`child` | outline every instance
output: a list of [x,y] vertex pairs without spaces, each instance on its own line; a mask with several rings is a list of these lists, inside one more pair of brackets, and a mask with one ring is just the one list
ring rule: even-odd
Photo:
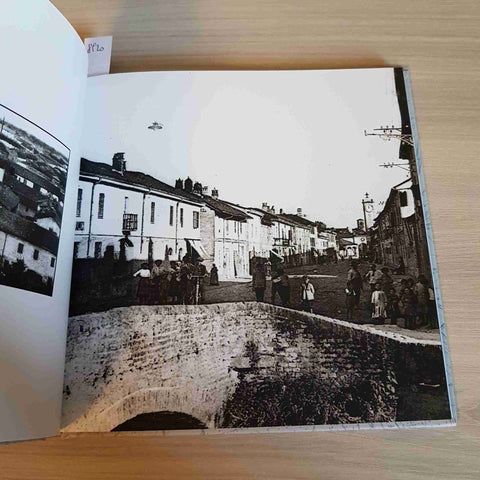
[[355,290],[352,285],[352,281],[347,281],[345,292],[346,294],[346,320],[349,320],[353,318],[353,313],[357,304],[357,294]]
[[313,308],[312,306],[314,298],[315,290],[312,283],[311,284],[307,275],[303,276],[303,282],[301,286],[302,292],[302,309],[308,312],[313,313]]
[[375,289],[372,294],[371,301],[373,309],[372,315],[372,319],[376,320],[380,323],[384,323],[386,316],[387,297],[385,292],[382,289],[380,283],[375,283]]

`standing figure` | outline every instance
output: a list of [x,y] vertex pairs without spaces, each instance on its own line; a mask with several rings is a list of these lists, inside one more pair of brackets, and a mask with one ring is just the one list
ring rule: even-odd
[[376,284],[381,282],[382,276],[382,272],[376,269],[376,265],[372,263],[370,269],[365,276],[366,281],[368,282],[372,293],[374,292],[376,288]]
[[179,302],[180,282],[180,272],[179,263],[175,262],[171,262],[172,267],[172,271],[170,275],[169,288],[168,292],[171,299],[171,304],[176,304]]
[[266,270],[264,265],[258,262],[255,267],[255,271],[253,272],[252,279],[252,288],[255,292],[257,302],[264,302],[264,297],[266,286]]
[[213,264],[210,273],[210,285],[218,286],[219,284],[218,273],[218,269],[215,264]]
[[383,291],[380,283],[377,283],[374,288],[375,288],[374,292],[373,292],[371,297],[372,309],[372,318],[380,323],[384,323],[385,319],[387,315],[386,311],[387,303],[387,294]]
[[396,325],[399,312],[399,299],[397,294],[395,290],[392,285],[389,291],[386,292],[387,296],[387,318],[389,318],[392,325]]
[[196,260],[195,264],[193,268],[192,276],[193,280],[193,296],[194,304],[200,304],[204,302],[205,293],[204,280],[207,273],[206,267],[203,264],[203,258],[199,256]]
[[134,273],[133,277],[139,277],[139,282],[138,282],[136,299],[138,304],[145,304],[148,302],[150,293],[150,277],[151,273],[146,262],[141,264],[141,269]]
[[151,302],[155,304],[161,303],[161,295],[160,282],[162,273],[161,268],[162,260],[156,260],[152,268],[150,276],[151,282],[150,281],[151,289]]
[[191,263],[190,257],[186,254],[183,259],[182,263],[180,267],[180,302],[183,304],[192,304],[192,284],[193,266]]
[[354,300],[351,313],[353,313],[355,309],[359,307],[360,303],[360,298],[363,285],[361,274],[358,270],[358,264],[356,260],[352,260],[351,267],[347,273],[347,288],[351,288],[354,292],[353,299]]
[[290,298],[290,282],[288,274],[286,274],[284,270],[280,268],[279,272],[280,276],[280,285],[279,292],[283,307],[287,307],[289,306]]
[[429,322],[428,315],[428,308],[429,298],[428,283],[425,276],[419,275],[417,283],[415,284],[414,291],[417,298],[417,312],[419,320],[419,326],[423,325],[427,326]]
[[281,297],[281,292],[280,294],[281,284],[281,275],[280,273],[281,269],[277,270],[273,270],[272,272],[271,293],[271,303],[275,305],[276,295],[278,292],[280,299]]
[[304,274],[303,281],[301,286],[302,292],[302,309],[308,312],[313,313],[313,303],[315,292],[314,286],[310,281],[308,276]]
[[355,307],[358,306],[358,299],[359,295],[356,292],[352,285],[352,281],[347,281],[345,292],[346,296],[346,320],[350,320],[353,319],[353,312],[355,311]]
[[411,329],[415,329],[416,302],[416,296],[409,287],[405,287],[403,292],[400,298],[399,305],[401,317],[402,315],[405,320],[405,328]]

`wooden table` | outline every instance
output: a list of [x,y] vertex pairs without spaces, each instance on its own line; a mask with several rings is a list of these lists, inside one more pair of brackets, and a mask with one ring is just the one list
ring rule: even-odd
[[457,428],[295,434],[166,436],[160,433],[67,435],[55,438],[0,447],[0,477],[6,479],[160,479],[164,478],[245,479],[480,479],[480,331],[479,322],[480,154],[480,64],[480,3],[476,0],[399,0],[335,1],[305,0],[228,1],[176,0],[53,0],[82,36],[114,35],[112,72],[171,69],[336,68],[406,65],[410,68],[441,280],[459,412],[459,424]]

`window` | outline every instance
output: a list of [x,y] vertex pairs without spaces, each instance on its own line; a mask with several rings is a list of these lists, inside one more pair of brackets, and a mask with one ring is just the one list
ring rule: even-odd
[[77,198],[76,217],[80,217],[81,216],[81,212],[82,200],[83,190],[80,188],[78,189]]
[[102,242],[95,242],[94,249],[94,257],[98,259],[99,258],[101,258],[102,250]]
[[173,226],[174,216],[174,207],[172,206],[170,206],[170,210],[169,221],[170,226]]
[[17,249],[17,253],[18,253],[22,254],[24,250],[24,244],[20,243],[19,242]]
[[198,211],[194,211],[193,214],[193,227],[194,229],[198,229],[199,227],[199,213]]
[[76,222],[76,227],[74,228],[78,231],[83,231],[84,229],[84,222]]
[[78,258],[79,252],[80,242],[74,242],[73,258],[75,259]]
[[52,269],[55,265],[55,257],[51,257],[50,266]]
[[25,183],[28,187],[33,188],[34,185],[32,181],[31,183],[31,181],[27,179],[25,182]]
[[34,249],[33,255],[33,259],[36,260],[38,260],[39,256],[39,251],[38,249]]
[[155,202],[151,202],[150,217],[150,222],[152,225],[155,221]]
[[400,206],[402,207],[404,207],[408,206],[408,201],[407,192],[405,191],[401,191],[399,192],[400,196]]
[[127,213],[128,209],[128,202],[129,198],[128,197],[124,197],[124,213]]
[[225,228],[226,234],[230,233],[229,232],[229,221],[227,220],[225,220],[225,225],[226,223]]
[[183,215],[184,211],[183,208],[180,208],[180,227],[183,227]]
[[233,222],[234,226],[234,233],[238,232],[237,231],[237,222],[235,221]]
[[104,193],[100,193],[99,195],[98,206],[98,217],[99,219],[103,219],[104,217],[104,211],[105,195]]

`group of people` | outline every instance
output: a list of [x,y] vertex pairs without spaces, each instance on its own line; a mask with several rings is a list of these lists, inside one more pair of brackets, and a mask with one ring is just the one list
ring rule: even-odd
[[[289,307],[290,301],[290,295],[291,289],[289,276],[282,267],[272,271],[271,292],[271,303],[275,304],[277,293],[283,307]],[[267,283],[267,264],[257,263],[252,274],[252,289],[254,290],[257,302],[264,302]],[[315,292],[314,286],[310,282],[308,276],[304,274],[301,288],[302,302],[302,308],[304,311],[313,312],[313,303]]]
[[385,267],[378,269],[374,263],[363,277],[358,269],[358,264],[354,259],[347,275],[346,294],[347,320],[352,319],[355,311],[360,305],[360,298],[365,282],[369,288],[368,294],[372,320],[378,323],[383,323],[389,318],[392,324],[396,324],[399,317],[404,319],[406,328],[413,329],[423,326],[434,329],[437,325],[437,315],[434,291],[424,275],[419,275],[416,282],[412,277],[402,278],[399,282],[395,282],[390,273],[389,268]]
[[[189,255],[185,255],[181,261],[170,261],[168,257],[164,260],[156,260],[150,269],[148,263],[142,263],[141,268],[132,276],[139,277],[136,294],[137,304],[196,304],[204,302],[205,290],[205,278],[208,274],[205,265],[203,265],[203,258],[199,256],[194,260]],[[215,273],[216,269],[213,265],[211,275],[211,280],[215,278]],[[218,271],[217,271],[216,281],[218,285]]]

